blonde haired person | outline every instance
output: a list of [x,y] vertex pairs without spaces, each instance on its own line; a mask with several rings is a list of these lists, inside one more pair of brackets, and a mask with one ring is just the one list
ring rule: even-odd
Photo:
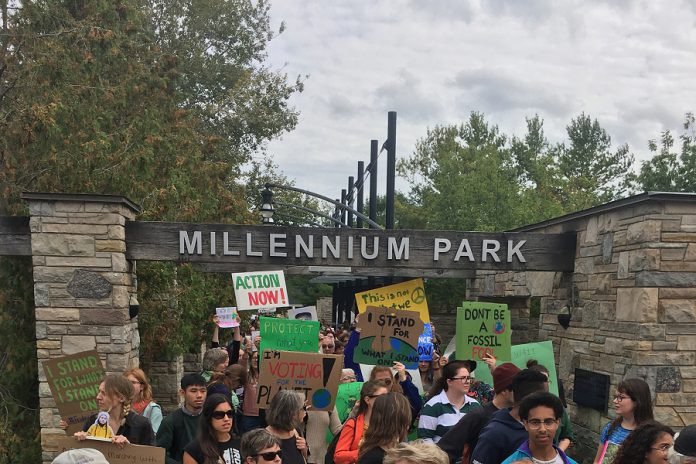
[[152,389],[148,379],[144,371],[138,368],[129,368],[122,374],[133,386],[134,392],[131,409],[136,413],[150,420],[153,432],[156,434],[163,418],[161,407],[153,400]]
[[399,443],[406,439],[411,421],[411,408],[405,396],[399,393],[391,392],[380,396],[375,399],[368,428],[364,433],[362,442],[359,447],[358,458],[358,464],[382,464],[385,454]]
[[437,445],[420,440],[410,443],[400,443],[395,447],[387,451],[384,460],[384,464],[449,464],[449,456],[441,449]]
[[[149,420],[130,411],[134,390],[130,382],[121,375],[112,374],[106,376],[100,385],[96,399],[100,411],[109,412],[109,424],[115,435],[111,441],[122,447],[126,444],[154,445],[154,434]],[[79,441],[86,440],[89,427],[95,423],[98,414],[94,414],[84,422],[83,431],[73,434]]]

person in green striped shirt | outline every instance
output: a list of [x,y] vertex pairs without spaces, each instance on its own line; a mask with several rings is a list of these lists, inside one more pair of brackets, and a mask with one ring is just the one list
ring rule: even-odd
[[480,403],[467,395],[471,381],[468,365],[465,361],[451,361],[443,367],[441,377],[437,379],[433,393],[435,393],[423,407],[421,411],[417,432],[418,438],[422,439],[427,442],[437,443],[445,433],[469,412],[481,407]]

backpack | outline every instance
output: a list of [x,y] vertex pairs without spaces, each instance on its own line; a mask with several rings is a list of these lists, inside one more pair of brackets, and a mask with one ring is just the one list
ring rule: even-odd
[[[343,430],[345,423],[344,423],[343,427],[337,432],[328,446],[327,449],[324,461],[324,464],[334,464],[334,455],[336,450],[337,444]],[[346,420],[346,423],[351,420],[356,422],[356,418],[350,418]]]

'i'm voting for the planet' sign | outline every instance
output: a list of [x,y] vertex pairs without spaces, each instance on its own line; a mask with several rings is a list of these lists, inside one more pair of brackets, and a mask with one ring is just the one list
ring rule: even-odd
[[501,361],[509,361],[511,357],[511,344],[510,315],[507,305],[502,304],[475,302],[464,302],[461,307],[457,308],[456,333],[456,355],[458,359],[467,359],[480,360],[491,354]]
[[283,271],[264,271],[240,273],[232,273],[236,301],[238,310],[250,310],[262,308],[273,308],[277,307],[288,306],[288,299],[286,285]]

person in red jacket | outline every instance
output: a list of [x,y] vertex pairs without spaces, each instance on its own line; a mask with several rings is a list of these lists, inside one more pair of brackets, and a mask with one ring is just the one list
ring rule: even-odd
[[358,450],[364,431],[368,428],[374,402],[376,398],[389,392],[388,388],[382,381],[368,381],[363,384],[360,395],[360,399],[357,408],[346,421],[341,431],[336,447],[334,455],[334,460],[335,464],[355,464],[358,460]]

